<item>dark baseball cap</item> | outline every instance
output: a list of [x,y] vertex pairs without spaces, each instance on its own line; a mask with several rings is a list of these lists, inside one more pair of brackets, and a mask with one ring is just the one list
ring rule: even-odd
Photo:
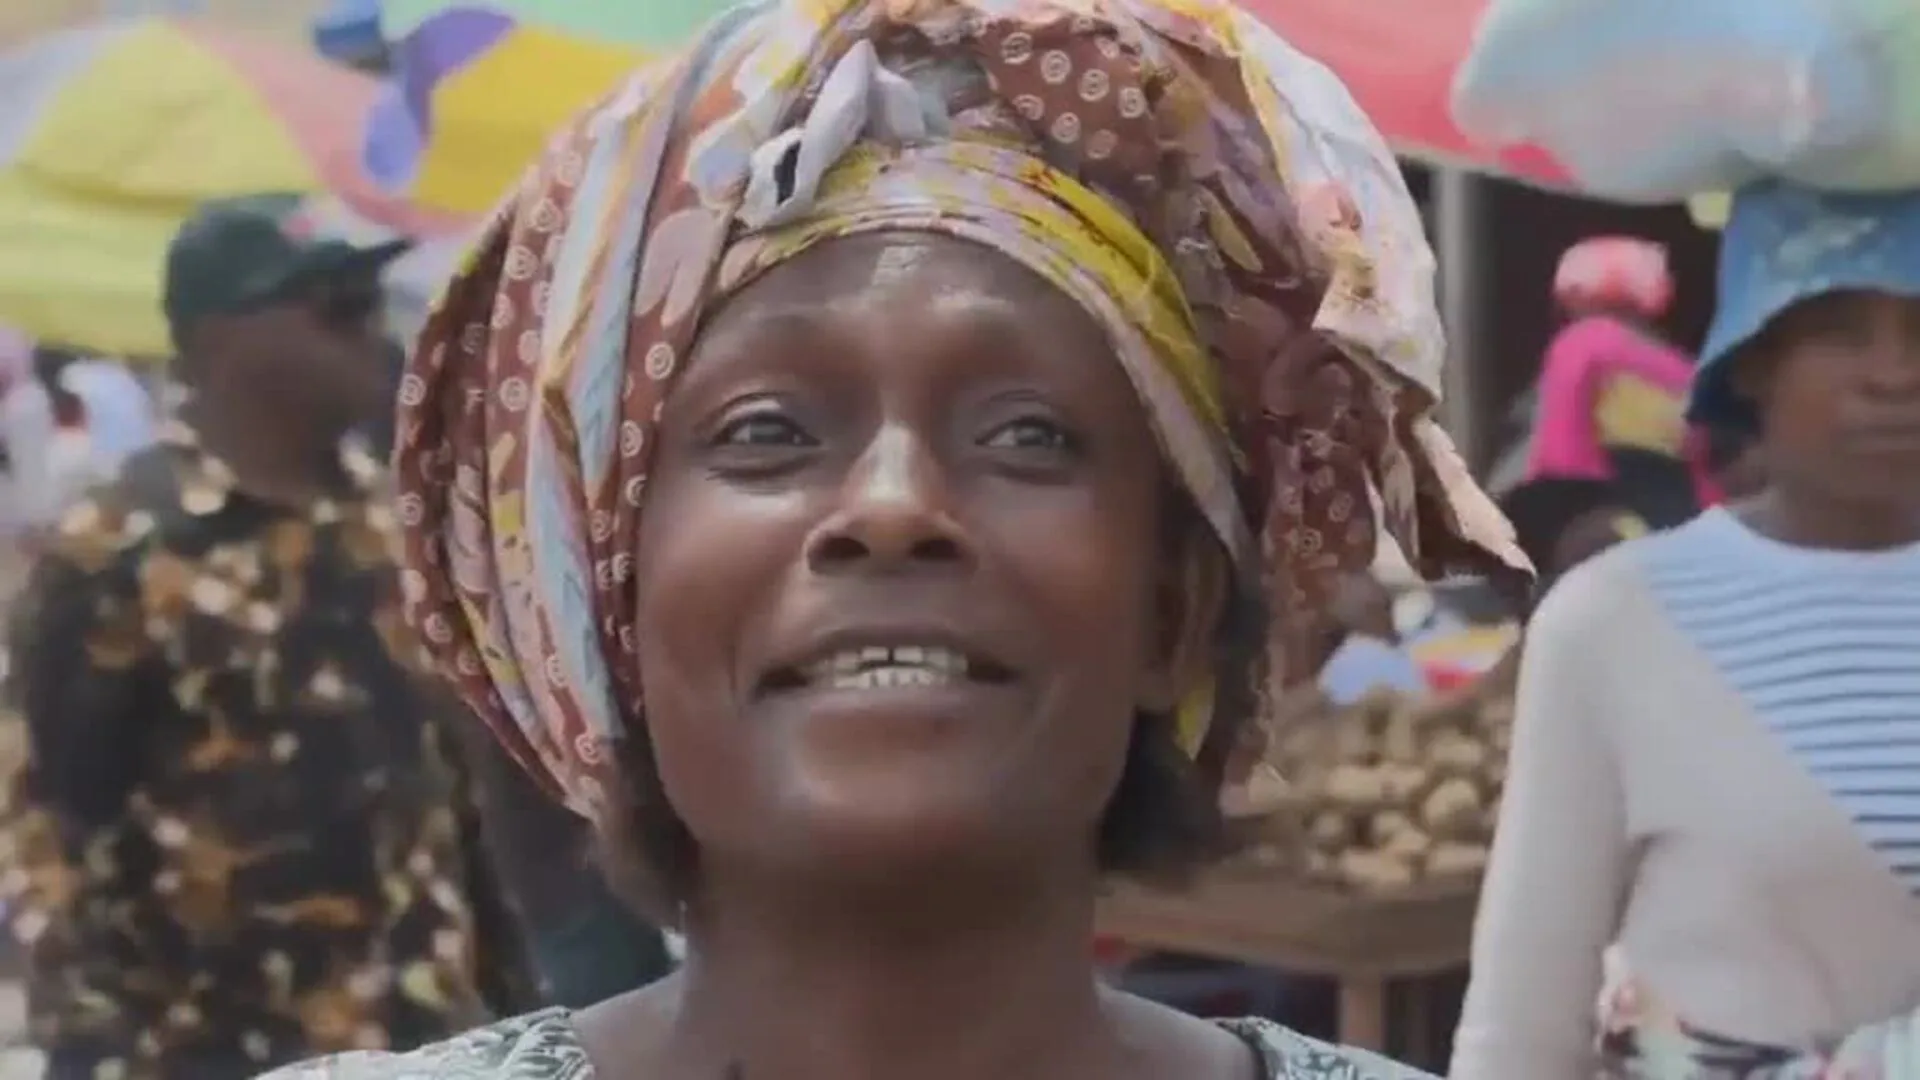
[[246,312],[291,296],[304,286],[364,274],[375,274],[412,245],[403,239],[365,245],[319,235],[307,198],[297,194],[272,193],[215,200],[201,205],[176,233],[167,253],[163,294],[164,314],[176,334],[188,324],[205,316]]

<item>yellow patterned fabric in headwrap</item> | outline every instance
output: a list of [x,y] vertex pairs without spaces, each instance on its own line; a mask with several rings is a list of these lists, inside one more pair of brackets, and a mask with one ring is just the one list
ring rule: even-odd
[[[1212,0],[777,0],[736,9],[672,64],[646,71],[564,134],[504,208],[430,320],[403,386],[399,462],[410,613],[443,666],[511,748],[584,814],[603,810],[612,742],[638,730],[645,696],[636,676],[633,561],[654,426],[708,311],[761,273],[820,242],[879,230],[936,232],[989,246],[1036,272],[1098,319],[1147,411],[1172,475],[1193,499],[1245,587],[1265,592],[1274,614],[1265,677],[1283,683],[1312,676],[1329,639],[1326,603],[1339,579],[1372,564],[1382,522],[1422,572],[1504,573],[1525,566],[1505,527],[1431,420],[1443,348],[1432,293],[1433,260],[1392,157],[1334,77],[1229,4]],[[1215,686],[1194,687],[1181,713],[1190,747],[1210,727]]]

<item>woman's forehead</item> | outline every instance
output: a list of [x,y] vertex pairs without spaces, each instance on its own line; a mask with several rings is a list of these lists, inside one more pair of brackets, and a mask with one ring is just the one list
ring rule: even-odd
[[886,231],[852,235],[823,241],[772,268],[741,290],[737,300],[765,300],[789,297],[829,298],[876,287],[923,280],[929,283],[963,285],[986,292],[1020,298],[1033,294],[1037,276],[1007,255],[979,243],[933,232]]
[[699,346],[707,350],[738,333],[756,337],[770,322],[775,325],[885,316],[889,322],[908,322],[931,328],[943,325],[993,326],[1069,341],[1100,342],[1105,340],[1096,322],[1076,302],[1012,258],[979,243],[931,233],[887,232],[852,236],[823,242],[774,267],[744,287],[715,311],[700,335]]

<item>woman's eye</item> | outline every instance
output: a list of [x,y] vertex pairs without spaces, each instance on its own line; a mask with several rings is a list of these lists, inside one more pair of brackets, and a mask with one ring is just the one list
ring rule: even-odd
[[813,457],[819,441],[796,421],[778,410],[763,409],[738,413],[711,433],[706,451],[707,467],[716,476],[735,481],[759,481],[770,480],[804,467]]
[[725,447],[807,447],[815,445],[815,441],[797,424],[785,416],[775,413],[757,413],[740,417],[725,424],[715,435],[714,445]]
[[1077,443],[1072,434],[1058,424],[1040,418],[1024,418],[1003,425],[991,432],[983,442],[985,446],[1001,449],[1030,449],[1062,452],[1074,449]]

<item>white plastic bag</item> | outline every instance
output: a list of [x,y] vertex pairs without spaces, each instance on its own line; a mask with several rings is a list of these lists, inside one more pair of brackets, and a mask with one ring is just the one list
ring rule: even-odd
[[1536,144],[1555,156],[1583,187],[1606,198],[1666,203],[1775,174],[1815,187],[1843,190],[1882,190],[1920,187],[1920,5],[1910,0],[1493,0],[1452,90],[1455,119],[1468,134],[1495,145]]

